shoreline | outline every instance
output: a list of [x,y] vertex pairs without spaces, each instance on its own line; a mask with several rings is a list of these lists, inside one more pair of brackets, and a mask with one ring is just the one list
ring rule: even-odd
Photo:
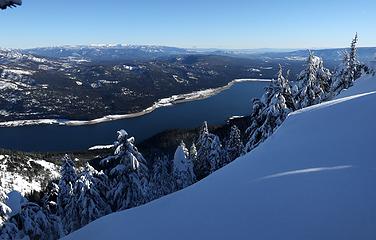
[[91,125],[118,120],[139,117],[150,113],[159,108],[178,104],[188,102],[206,99],[215,95],[232,87],[234,84],[242,82],[270,82],[270,79],[235,79],[224,86],[216,88],[210,88],[205,90],[201,90],[190,93],[185,94],[173,95],[171,97],[160,99],[154,103],[151,107],[147,108],[142,111],[134,113],[125,114],[117,115],[110,115],[104,116],[100,118],[89,120],[78,120],[56,119],[46,119],[24,120],[18,120],[12,121],[0,122],[0,128],[17,127],[25,126],[44,125],[76,126]]

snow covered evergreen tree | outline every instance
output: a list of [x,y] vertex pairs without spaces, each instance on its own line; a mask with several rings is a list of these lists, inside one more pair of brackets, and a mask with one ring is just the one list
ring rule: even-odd
[[330,86],[331,74],[328,69],[324,68],[322,59],[318,57],[313,55],[312,52],[309,52],[306,68],[298,75],[297,84],[294,88],[294,92],[296,104],[296,106],[298,109],[310,106],[316,104],[320,103],[326,99],[329,95],[330,91]]
[[77,175],[76,171],[74,167],[74,163],[68,155],[65,155],[62,159],[62,164],[60,172],[61,176],[58,186],[59,186],[59,193],[57,199],[57,212],[61,219],[66,233],[76,230],[79,226],[79,218],[78,213],[77,206],[74,200],[74,186],[77,179]]
[[11,211],[11,210],[5,203],[8,197],[7,196],[0,184],[0,227],[2,226],[3,222],[5,222],[8,218]]
[[267,87],[265,92],[262,97],[261,100],[257,99],[253,99],[253,111],[251,115],[251,123],[246,132],[248,135],[248,140],[244,149],[244,152],[249,152],[270,136],[275,130],[279,126],[280,126],[290,112],[294,110],[295,108],[292,103],[287,104],[286,99],[290,99],[292,98],[290,86],[287,79],[283,78],[281,65],[276,80],[272,80],[271,84]]
[[205,121],[202,126],[200,130],[199,136],[196,144],[197,148],[197,157],[195,162],[194,163],[194,169],[197,180],[201,180],[202,179],[210,174],[210,165],[209,161],[208,161],[211,148],[211,134],[210,134],[208,129],[207,122]]
[[107,174],[110,180],[111,188],[108,194],[107,198],[110,199],[113,211],[123,210],[143,204],[147,201],[149,192],[148,179],[148,169],[146,165],[146,161],[142,155],[134,145],[135,139],[132,137],[128,138],[128,133],[124,130],[120,130],[118,133],[118,139],[114,145],[116,149],[113,155],[106,158],[101,161],[102,165],[109,167]]
[[197,157],[197,151],[195,143],[193,142],[189,150],[189,157],[194,165],[195,161],[196,163]]
[[163,156],[161,159],[160,157],[155,160],[153,165],[153,169],[150,180],[150,200],[153,200],[161,197],[176,191],[175,181],[174,180],[172,172],[172,168],[170,162],[166,156]]
[[177,148],[174,155],[173,166],[173,173],[176,184],[177,190],[179,190],[189,186],[195,182],[195,175],[193,171],[193,164],[190,158],[189,157],[189,153],[183,141],[182,142]]
[[0,239],[5,240],[14,240],[21,239],[22,234],[15,223],[10,221],[5,221],[0,227]]
[[221,142],[218,136],[214,135],[213,135],[211,144],[210,149],[209,158],[208,160],[210,164],[210,173],[212,173],[217,170],[222,166],[224,165],[223,163],[225,159],[225,155],[223,150]]
[[358,41],[357,33],[352,41],[349,54],[346,50],[343,54],[343,62],[335,71],[331,88],[332,94],[333,97],[339,94],[342,90],[347,89],[352,86],[354,81],[361,76],[361,65],[357,58],[357,49],[356,45]]
[[34,203],[27,203],[22,206],[20,212],[14,216],[5,224],[1,230],[0,235],[1,239],[39,239],[43,240],[58,239],[64,236],[63,228],[61,223],[60,218],[55,215],[51,214],[44,210],[38,205]]
[[194,172],[196,176],[197,180],[200,180],[207,176],[212,172],[218,169],[220,164],[222,153],[222,147],[218,137],[216,135],[209,133],[209,132],[206,120],[201,127],[199,137],[196,144],[197,148],[197,157],[194,163]]
[[189,150],[189,154],[188,158],[189,168],[190,173],[193,177],[193,183],[197,181],[197,178],[195,174],[194,168],[194,164],[197,160],[197,150],[194,142],[193,142]]
[[107,203],[105,197],[101,192],[100,189],[104,187],[106,183],[102,181],[102,179],[95,177],[100,174],[87,163],[82,173],[80,174],[75,186],[74,192],[74,196],[76,204],[78,209],[79,223],[79,227],[82,227],[93,221],[98,218],[108,214],[111,212],[110,206]]
[[41,206],[45,209],[54,214],[57,214],[57,200],[59,193],[59,185],[54,182],[49,182],[46,188],[45,193],[45,194],[41,200]]
[[240,156],[243,150],[244,146],[241,137],[241,133],[239,129],[235,124],[231,128],[228,140],[226,141],[225,150],[226,155],[225,156],[224,161],[221,167],[231,162]]

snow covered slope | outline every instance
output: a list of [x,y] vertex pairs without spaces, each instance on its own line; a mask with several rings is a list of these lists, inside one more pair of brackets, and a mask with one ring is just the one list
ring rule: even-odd
[[69,240],[78,239],[188,239],[329,239],[376,239],[376,95],[376,78],[362,77],[354,87],[343,94],[344,98],[305,109],[291,114],[275,134],[253,151],[237,160],[198,183],[179,192],[170,195],[140,207],[103,217],[65,238]]
[[6,193],[13,191],[17,191],[24,195],[33,191],[41,191],[42,187],[46,185],[50,179],[58,179],[60,176],[59,170],[59,166],[47,161],[41,160],[35,160],[29,157],[15,154],[11,155],[3,154],[0,150],[0,188]]

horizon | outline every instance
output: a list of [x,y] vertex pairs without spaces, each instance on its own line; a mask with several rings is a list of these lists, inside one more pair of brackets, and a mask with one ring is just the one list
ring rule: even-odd
[[[273,0],[266,2],[252,2],[244,0],[237,0],[236,4],[222,1],[209,0],[204,2],[193,0],[188,3],[177,3],[171,0],[160,0],[151,2],[143,1],[134,2],[130,1],[113,0],[104,2],[91,0],[90,4],[69,0],[63,2],[42,0],[35,2],[24,0],[21,7],[0,12],[0,20],[5,26],[2,30],[1,48],[22,49],[71,45],[79,45],[125,43],[132,45],[166,46],[190,49],[269,49],[316,49],[347,48],[357,31],[359,35],[359,47],[371,47],[376,46],[375,38],[369,30],[373,28],[376,17],[372,10],[376,8],[376,2],[370,0],[348,1],[333,0],[329,2],[322,0],[312,2],[292,1],[287,6],[284,2]],[[346,17],[351,14],[351,18]]]
[[[48,48],[77,48],[81,47],[104,48],[129,47],[162,47],[182,49],[189,50],[200,50],[213,51],[217,50],[226,51],[224,50],[233,51],[255,51],[254,53],[260,52],[264,52],[268,50],[271,52],[289,52],[307,50],[313,50],[311,51],[320,50],[326,50],[345,49],[349,49],[351,45],[343,47],[328,47],[306,48],[277,48],[271,47],[249,48],[225,48],[205,47],[199,48],[201,47],[184,47],[165,45],[143,44],[127,44],[121,43],[115,44],[111,43],[107,44],[101,43],[102,44],[91,43],[86,44],[64,44],[60,45],[42,46],[29,47],[21,48],[9,48],[0,46],[0,49],[7,50],[24,50]],[[376,44],[373,46],[361,46],[357,47],[358,49],[369,48],[376,48]]]

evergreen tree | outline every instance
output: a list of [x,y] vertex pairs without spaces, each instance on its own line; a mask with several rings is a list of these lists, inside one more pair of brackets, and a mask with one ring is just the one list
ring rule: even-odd
[[183,141],[182,141],[180,145],[177,148],[175,152],[173,163],[173,173],[176,183],[177,190],[187,187],[195,182],[195,175],[193,171],[193,164],[189,157],[189,153]]
[[51,214],[44,210],[38,205],[34,203],[27,203],[22,205],[19,213],[11,218],[2,228],[0,234],[1,239],[42,239],[40,240],[58,239],[64,236],[63,228],[60,220],[56,215]]
[[330,92],[330,84],[331,74],[328,69],[324,68],[322,59],[318,57],[313,55],[312,52],[309,52],[306,68],[298,75],[297,84],[294,89],[296,105],[298,109],[307,107],[316,104],[320,103],[325,100]]
[[46,188],[45,193],[41,200],[41,206],[45,209],[54,214],[57,214],[57,200],[59,193],[59,185],[54,182],[49,182]]
[[93,221],[98,218],[110,213],[110,207],[107,203],[105,198],[99,189],[107,184],[101,181],[103,180],[95,176],[102,174],[95,170],[87,163],[84,170],[80,175],[77,181],[75,187],[75,201],[77,205],[78,210],[78,214],[80,221],[79,227],[82,227]]
[[0,225],[0,239],[5,240],[13,240],[22,239],[21,236],[23,235],[18,228],[15,221],[7,221]]
[[231,128],[229,137],[227,141],[225,146],[225,150],[226,154],[224,163],[222,166],[226,165],[234,160],[240,156],[243,150],[244,146],[241,137],[241,133],[239,129],[235,124]]
[[291,102],[289,107],[285,99],[291,99],[291,91],[290,86],[287,79],[283,78],[281,65],[278,73],[276,80],[272,80],[271,84],[267,87],[265,92],[260,100],[255,98],[253,101],[253,112],[251,115],[251,123],[246,132],[248,135],[248,140],[246,145],[244,149],[245,152],[249,152],[270,136],[274,132],[277,127],[281,125],[289,113],[295,109],[295,108]]
[[212,173],[224,165],[223,163],[225,158],[224,153],[219,137],[215,135],[213,135],[211,143],[210,148],[209,158],[208,161],[210,165],[210,173]]
[[343,54],[343,59],[342,63],[335,71],[331,88],[332,96],[338,95],[342,90],[347,89],[352,86],[354,81],[361,76],[361,65],[357,58],[357,49],[356,45],[358,41],[357,33],[351,43],[350,50],[349,54],[346,50]]
[[102,165],[109,167],[108,174],[111,184],[111,188],[108,194],[107,198],[110,199],[113,211],[123,210],[140,205],[146,202],[149,194],[148,177],[148,170],[146,165],[146,161],[142,155],[134,145],[135,139],[132,137],[128,138],[128,133],[121,129],[118,133],[118,139],[114,145],[116,149],[113,155],[106,158],[101,161]]
[[60,171],[61,177],[58,184],[59,188],[59,193],[57,199],[57,212],[61,219],[66,233],[76,230],[79,226],[78,218],[78,212],[76,204],[74,200],[74,186],[77,179],[77,174],[74,167],[74,163],[68,155],[65,155],[62,159],[62,165]]
[[200,180],[207,176],[212,172],[216,170],[219,166],[222,147],[218,137],[216,135],[209,133],[208,128],[206,120],[201,127],[199,136],[196,144],[197,148],[197,157],[194,163],[194,172],[197,180]]
[[150,200],[153,200],[174,192],[176,189],[175,182],[172,173],[171,166],[170,162],[166,156],[165,156],[161,158],[158,158],[154,161],[152,174],[150,180],[150,193],[151,195]]
[[194,164],[197,160],[197,150],[194,142],[193,142],[189,150],[189,154],[188,161],[189,171],[192,177],[193,181],[193,183],[197,181],[197,178],[195,174],[194,168]]
[[195,161],[196,163],[197,157],[197,151],[195,143],[193,142],[190,148],[189,153],[189,157],[194,165]]
[[196,162],[194,162],[194,169],[197,180],[201,180],[202,179],[210,174],[210,170],[211,168],[209,160],[209,153],[210,155],[212,137],[208,129],[207,122],[205,121],[201,127],[199,135],[196,146],[197,146],[197,155]]
[[8,197],[3,189],[0,184],[0,227],[8,218],[11,211],[11,210],[5,203],[8,198]]

